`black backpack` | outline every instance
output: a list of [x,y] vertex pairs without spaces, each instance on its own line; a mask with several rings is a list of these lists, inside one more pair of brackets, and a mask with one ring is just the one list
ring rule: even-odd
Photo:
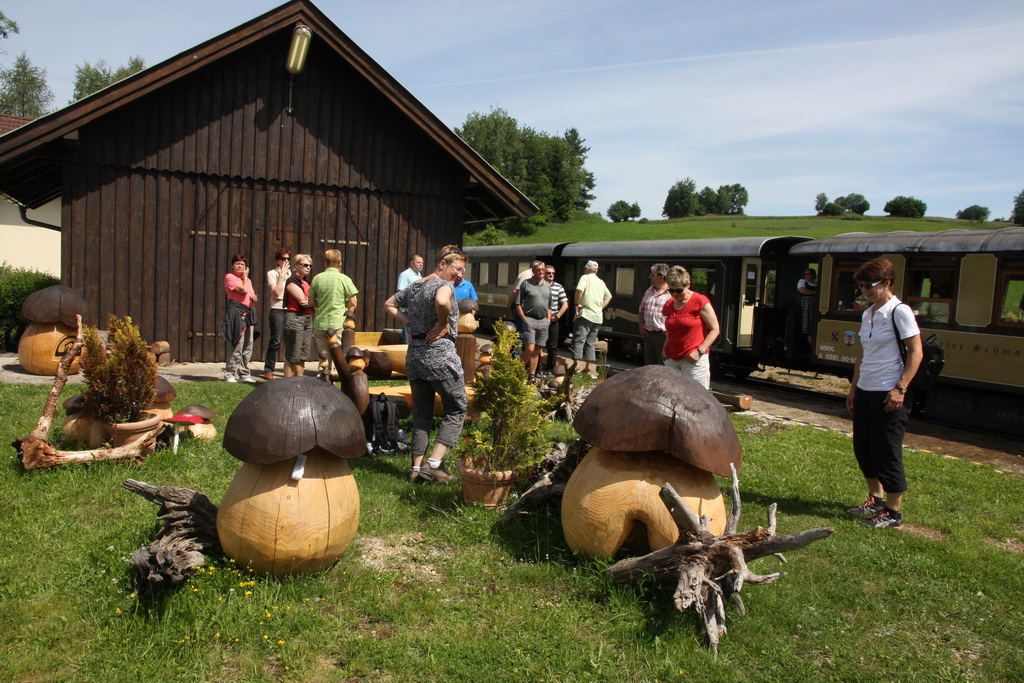
[[[922,341],[923,357],[920,365],[913,379],[910,384],[910,388],[917,390],[927,390],[935,383],[945,364],[945,353],[935,334]],[[892,319],[902,362],[906,364],[906,346],[896,324],[895,308]]]
[[394,400],[381,392],[377,397],[372,399],[364,415],[364,423],[367,445],[367,455],[371,457],[378,455],[388,455],[408,452],[408,446],[398,426],[398,411]]

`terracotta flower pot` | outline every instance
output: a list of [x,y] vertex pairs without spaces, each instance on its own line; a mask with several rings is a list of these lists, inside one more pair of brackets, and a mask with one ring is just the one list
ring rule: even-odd
[[139,440],[148,433],[157,427],[161,420],[159,415],[152,413],[146,413],[151,416],[148,419],[136,422],[126,423],[115,423],[117,424],[106,423],[105,427],[114,447],[117,447],[129,444]]
[[457,468],[462,482],[464,498],[467,503],[474,504],[479,504],[488,509],[492,509],[506,502],[512,485],[518,475],[513,471],[490,472],[473,469],[464,458],[457,461]]

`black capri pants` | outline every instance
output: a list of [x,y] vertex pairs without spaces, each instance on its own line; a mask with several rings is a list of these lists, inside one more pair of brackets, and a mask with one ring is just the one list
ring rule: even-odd
[[878,479],[886,493],[902,493],[908,490],[903,461],[903,441],[911,404],[911,394],[907,394],[900,410],[890,413],[883,410],[889,391],[866,391],[856,387],[853,418],[853,444],[855,456],[865,479]]

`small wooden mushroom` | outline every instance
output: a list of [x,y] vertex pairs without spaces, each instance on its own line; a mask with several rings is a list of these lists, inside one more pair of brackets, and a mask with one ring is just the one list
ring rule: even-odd
[[457,328],[459,333],[473,333],[478,329],[479,325],[475,315],[479,309],[479,305],[477,301],[472,299],[460,299],[458,303],[459,317],[458,315]]
[[192,436],[200,440],[209,441],[213,440],[217,435],[216,427],[211,421],[218,416],[213,410],[205,406],[193,404],[185,407],[178,412],[178,415],[185,415],[199,417],[200,421],[191,423],[188,429]]
[[[20,339],[18,350],[19,362],[25,371],[33,374],[55,376],[61,358],[74,343],[77,331],[77,316],[85,313],[86,306],[84,298],[72,289],[61,285],[55,285],[31,293],[23,302],[21,312],[23,318],[31,321]],[[77,357],[68,370],[69,374],[78,373],[80,366]]]
[[363,422],[351,400],[332,386],[307,375],[263,384],[250,393],[230,416],[224,435],[224,448],[244,462],[224,496],[217,517],[218,536],[225,553],[242,566],[279,576],[320,570],[336,561],[354,538],[359,520],[359,493],[346,459],[364,455],[366,446]]
[[479,326],[474,314],[479,308],[478,302],[472,299],[463,299],[458,301],[459,313],[457,329],[458,333],[455,346],[463,368],[465,384],[472,384],[475,380],[477,345],[477,340],[472,334]]
[[107,438],[107,433],[103,422],[95,417],[88,408],[84,394],[76,394],[64,401],[63,405],[66,416],[62,426],[62,434],[67,439],[84,443],[90,448],[98,448]]
[[673,544],[679,531],[660,498],[660,488],[668,481],[696,515],[709,517],[711,533],[722,534],[727,520],[724,499],[713,473],[730,476],[730,463],[739,469],[742,459],[738,438],[724,408],[695,381],[670,367],[648,366],[618,374],[595,387],[577,414],[573,424],[580,437],[594,446],[572,474],[561,501],[563,532],[570,548],[594,557],[611,557],[641,523],[646,527],[646,539],[651,551]]
[[153,401],[148,410],[158,415],[163,419],[169,417],[174,414],[171,403],[176,397],[176,391],[171,383],[161,375],[157,375],[156,382],[156,393]]

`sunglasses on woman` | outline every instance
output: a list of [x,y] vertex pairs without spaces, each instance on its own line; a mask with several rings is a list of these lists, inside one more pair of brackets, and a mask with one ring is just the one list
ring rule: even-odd
[[677,294],[685,292],[685,288],[668,288],[667,291],[672,294]]

